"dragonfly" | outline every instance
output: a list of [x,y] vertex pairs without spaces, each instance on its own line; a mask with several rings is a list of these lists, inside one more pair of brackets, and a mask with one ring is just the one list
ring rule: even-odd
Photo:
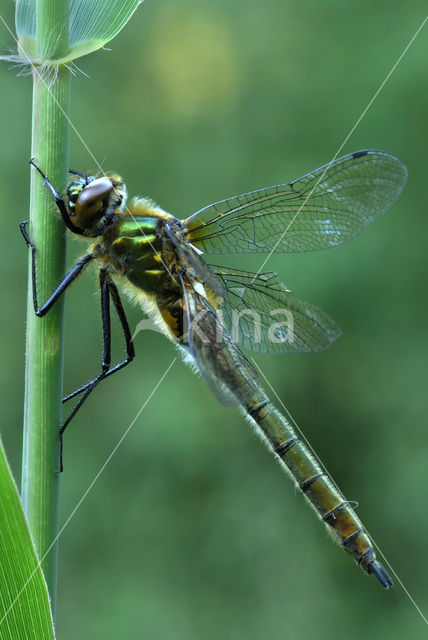
[[[378,560],[368,534],[352,507],[295,432],[289,421],[270,401],[261,386],[258,373],[241,349],[274,354],[319,352],[330,346],[342,332],[328,315],[316,307],[301,301],[282,284],[275,272],[253,273],[210,264],[201,257],[203,253],[211,255],[283,252],[287,253],[322,250],[342,245],[354,238],[395,203],[406,183],[407,169],[397,157],[383,151],[363,150],[343,156],[292,182],[250,192],[213,203],[182,220],[163,210],[148,198],[135,198],[127,202],[126,185],[118,174],[109,171],[100,177],[73,170],[65,194],[59,194],[34,160],[30,161],[48,189],[67,229],[91,242],[89,249],[73,266],[47,300],[39,306],[36,282],[36,248],[31,239],[28,221],[20,224],[21,231],[31,252],[33,305],[36,316],[44,317],[67,289],[92,262],[98,265],[103,339],[103,352],[99,374],[64,398],[63,403],[78,397],[75,406],[59,429],[60,470],[63,471],[63,435],[74,416],[98,384],[125,367],[135,358],[134,345],[119,290],[139,302],[146,313],[167,338],[177,345],[185,360],[192,364],[223,405],[238,407],[306,498],[335,540],[367,574],[373,574],[386,590],[394,584],[386,570]],[[118,316],[126,347],[126,358],[112,366],[110,316],[111,306]]]

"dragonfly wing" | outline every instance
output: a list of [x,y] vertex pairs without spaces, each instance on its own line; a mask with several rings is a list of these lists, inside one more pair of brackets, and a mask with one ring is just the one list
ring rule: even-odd
[[166,235],[180,253],[189,266],[202,280],[206,284],[216,293],[220,296],[225,296],[225,291],[222,282],[214,273],[206,262],[201,259],[196,249],[187,243],[180,242],[173,232],[170,228],[169,224],[165,224],[164,227]]
[[342,245],[358,235],[371,222],[386,212],[399,197],[407,178],[407,168],[394,156],[381,151],[365,150],[346,155],[312,172],[293,182],[251,192],[212,204],[197,212],[184,222],[188,227],[187,239],[204,252],[215,254],[283,252],[297,252],[318,250]]
[[233,341],[254,352],[271,353],[306,353],[322,351],[331,345],[341,334],[341,330],[328,315],[316,307],[300,301],[280,282],[275,272],[255,274],[244,271],[212,266],[216,273],[222,279],[227,292],[219,312],[226,328]]
[[259,387],[259,378],[257,372],[234,343],[215,312],[202,297],[195,293],[187,293],[186,298],[191,310],[188,337],[188,349],[198,369],[208,386],[224,406],[237,406],[254,393]]

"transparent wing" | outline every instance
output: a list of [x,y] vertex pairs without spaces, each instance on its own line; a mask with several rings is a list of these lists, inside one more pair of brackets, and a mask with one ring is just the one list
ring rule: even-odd
[[308,353],[321,351],[329,347],[342,333],[340,329],[329,316],[315,306],[300,301],[280,282],[275,272],[255,274],[249,272],[221,267],[211,266],[222,279],[227,292],[219,311],[223,323],[233,342],[254,352],[269,353]]
[[189,309],[190,327],[189,326],[187,348],[193,358],[198,369],[208,386],[220,401],[227,406],[235,406],[251,397],[259,387],[259,378],[257,372],[234,343],[215,312],[201,296],[194,292],[186,292],[185,299]]
[[225,296],[225,290],[221,281],[213,272],[207,263],[200,258],[194,247],[185,244],[179,241],[173,232],[170,228],[169,224],[164,224],[165,233],[174,246],[176,248],[187,263],[202,280],[207,285],[216,293],[220,296]]
[[198,211],[185,221],[188,227],[188,240],[205,252],[214,254],[284,252],[297,252],[318,250],[342,245],[358,235],[370,223],[387,211],[399,197],[407,178],[407,168],[395,157],[382,151],[366,150],[347,155],[304,176],[293,182],[251,192],[212,204]]

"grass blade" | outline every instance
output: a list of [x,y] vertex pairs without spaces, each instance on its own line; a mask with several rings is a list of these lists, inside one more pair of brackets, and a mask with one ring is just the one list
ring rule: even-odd
[[0,440],[0,591],[0,636],[2,640],[14,640],[26,638],[41,638],[48,640],[54,637],[53,623],[46,583],[43,576],[20,501],[17,489],[7,462],[3,447]]
[[[46,41],[50,40],[50,48],[43,52],[43,65],[51,65],[66,64],[79,57],[86,55],[103,47],[119,33],[134,13],[143,0],[105,0],[101,2],[97,0],[69,0],[69,8],[70,16],[68,34],[68,51],[59,56],[55,50],[55,38],[46,38]],[[22,54],[23,50],[34,61],[38,60],[36,49],[37,0],[17,0],[16,17],[16,26],[18,38],[18,48]]]

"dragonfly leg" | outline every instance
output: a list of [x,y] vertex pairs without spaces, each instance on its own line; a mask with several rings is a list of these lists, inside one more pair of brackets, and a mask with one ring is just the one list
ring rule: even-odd
[[101,308],[103,332],[103,354],[101,364],[101,372],[92,380],[86,386],[85,392],[74,407],[59,430],[60,448],[60,467],[59,471],[63,472],[63,435],[69,424],[88,397],[93,390],[106,374],[110,367],[111,357],[111,331],[109,290],[106,271],[103,267],[100,272]]
[[56,190],[50,182],[46,175],[43,172],[35,163],[32,157],[29,162],[38,172],[42,177],[43,181],[46,186],[50,191],[52,195],[56,205],[67,228],[76,233],[81,235],[83,234],[83,230],[73,224],[63,198]]
[[[86,178],[87,176],[88,175],[84,172],[79,171],[71,169],[70,170],[69,168],[68,173],[73,175],[77,175],[83,178]],[[34,164],[33,162],[32,164]]]
[[[128,322],[126,316],[116,285],[112,281],[108,281],[107,285],[120,321],[123,333],[125,339],[127,356],[126,359],[116,365],[108,370],[103,377],[104,379],[117,372],[123,368],[133,360],[135,356],[135,351]],[[63,398],[63,403],[73,398],[77,395],[87,390],[94,381],[89,381],[89,382]]]
[[[83,394],[59,430],[60,446],[60,467],[59,471],[63,471],[63,435],[69,424],[95,387],[106,377],[116,372],[131,362],[135,354],[130,330],[119,294],[115,285],[109,278],[106,269],[102,268],[100,272],[101,308],[103,335],[103,354],[101,364],[101,372],[92,380],[65,398],[63,402],[83,392]],[[111,362],[111,328],[110,305],[110,295],[112,299],[121,324],[126,343],[127,353],[127,358],[112,368],[110,368]]]
[[35,314],[39,317],[43,317],[47,313],[68,287],[81,273],[88,263],[96,257],[91,254],[87,254],[72,267],[48,299],[43,305],[39,306],[37,296],[36,267],[36,248],[30,238],[27,227],[28,221],[20,223],[20,229],[27,245],[31,250],[32,284],[32,289],[33,303]]

